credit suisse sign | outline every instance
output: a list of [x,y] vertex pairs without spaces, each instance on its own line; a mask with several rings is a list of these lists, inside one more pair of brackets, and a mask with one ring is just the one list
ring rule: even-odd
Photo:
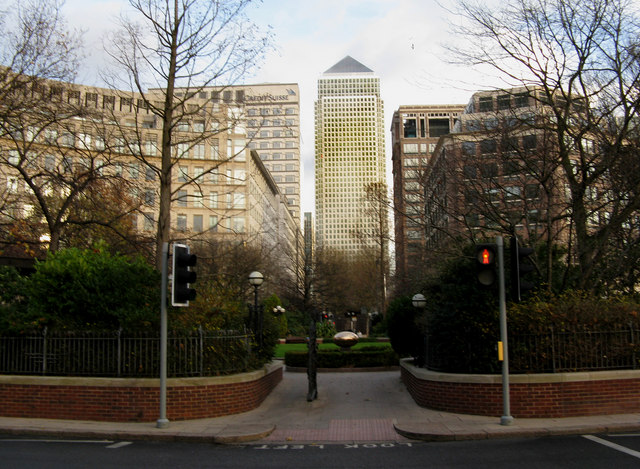
[[274,95],[270,93],[265,93],[257,95],[245,95],[245,102],[274,102],[289,101],[291,96],[296,96],[295,91],[289,89],[286,94]]

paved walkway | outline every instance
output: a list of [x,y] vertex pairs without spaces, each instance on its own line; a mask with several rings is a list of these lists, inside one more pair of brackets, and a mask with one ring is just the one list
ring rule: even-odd
[[122,423],[10,418],[0,417],[0,433],[92,438],[115,440],[137,439],[182,440],[221,443],[238,443],[250,441],[265,444],[288,443],[330,443],[405,442],[414,439],[434,441],[530,436],[640,431],[640,414],[554,419],[515,419],[511,426],[500,425],[500,417],[483,417],[440,412],[422,408],[415,404],[401,381],[399,371],[386,372],[318,373],[318,400],[306,402],[307,378],[305,373],[285,372],[283,380],[259,408],[242,414],[218,418],[171,422],[167,428],[159,429],[152,423]]

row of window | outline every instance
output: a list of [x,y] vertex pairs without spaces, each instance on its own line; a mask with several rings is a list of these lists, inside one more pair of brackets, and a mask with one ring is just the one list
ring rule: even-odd
[[427,136],[431,138],[436,138],[450,133],[450,118],[436,118],[414,117],[410,117],[406,114],[403,118],[403,138],[426,138]]
[[[255,116],[262,115],[260,116],[273,115],[282,115],[283,109],[277,107],[271,108],[260,108],[259,110],[255,108],[250,108],[246,111],[248,116]],[[296,108],[292,107],[287,107],[283,110],[285,115],[297,115],[298,113]]]
[[529,106],[529,93],[525,92],[512,94],[500,94],[496,96],[491,95],[489,96],[482,96],[478,98],[478,112],[491,112],[497,110],[506,110],[512,108],[520,108]]
[[[211,192],[205,196],[202,192],[197,192],[189,194],[188,190],[179,190],[177,193],[177,201],[176,203],[178,207],[206,207],[216,209],[222,209],[220,208],[242,210],[246,208],[246,194],[242,192],[230,192],[225,194],[225,201],[224,206],[220,204],[219,196],[219,192]],[[149,197],[155,197],[155,191],[149,190],[150,194],[152,191],[154,195],[149,194]],[[153,205],[152,202],[146,205]],[[145,192],[145,201],[147,196]]]
[[278,164],[265,164],[265,167],[271,172],[283,172],[281,171],[290,172],[297,171],[296,165],[294,164],[284,164],[286,165]]
[[249,143],[249,149],[279,149],[283,148],[292,149],[297,147],[296,142],[292,141],[281,142],[279,141],[263,141],[257,142],[253,141]]
[[[202,232],[206,231],[213,232],[217,232],[222,229],[226,231],[231,231],[235,233],[244,233],[246,228],[245,225],[245,217],[241,216],[236,216],[225,218],[220,221],[218,215],[208,215],[206,219],[203,214],[196,214],[192,215],[190,227],[188,224],[188,215],[184,214],[177,214],[176,219],[176,227],[178,231],[187,231]],[[146,231],[155,231],[155,221],[153,213],[143,213],[142,217],[143,223],[142,229]],[[135,214],[133,217],[134,228],[138,229],[137,222],[137,217]],[[205,230],[205,220],[207,220],[208,224]]]
[[[262,127],[284,127],[292,128],[296,126],[296,121],[293,119],[284,119],[286,120],[276,119],[271,120],[267,119],[263,119],[259,121],[254,119],[250,119],[247,121],[247,125],[249,128]],[[291,131],[291,135],[285,135],[288,136],[293,136],[293,132]]]
[[417,144],[419,143],[403,143],[403,154],[419,154],[417,153],[425,154],[427,153],[432,154],[436,147],[436,143],[428,143],[430,144],[423,143]]

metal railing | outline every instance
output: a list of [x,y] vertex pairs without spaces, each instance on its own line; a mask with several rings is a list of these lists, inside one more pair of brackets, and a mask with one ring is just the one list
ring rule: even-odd
[[[19,336],[0,336],[0,374],[13,374],[71,376],[157,377],[159,373],[160,339],[158,334],[146,332],[126,333],[121,330],[109,332],[84,332],[50,331],[45,328],[42,333]],[[167,344],[167,374],[172,377],[211,376],[246,371],[249,362],[251,347],[251,338],[247,333],[235,331],[207,331],[200,328],[193,331],[174,331],[169,333]]]
[[640,348],[636,342],[640,335],[640,330],[633,325],[604,331],[595,331],[582,328],[558,331],[552,328],[544,333],[515,335],[509,338],[509,349],[510,369],[518,373],[528,373],[611,370],[622,369],[637,369]]
[[[627,369],[640,369],[640,328],[634,324],[602,331],[596,331],[583,328],[577,328],[557,330],[550,328],[546,331],[534,334],[509,333],[509,367],[511,373],[546,373]],[[446,371],[450,366],[450,347],[441,347],[435,337],[427,336],[425,346],[426,350],[425,367],[437,371]],[[473,353],[472,349],[460,353]],[[465,344],[473,349],[473,344]]]

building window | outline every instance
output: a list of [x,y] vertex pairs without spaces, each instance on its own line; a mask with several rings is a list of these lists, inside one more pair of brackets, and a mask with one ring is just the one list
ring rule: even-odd
[[488,163],[490,164],[485,164],[481,166],[481,173],[484,178],[494,178],[498,176],[498,167],[497,163]]
[[214,209],[217,208],[218,208],[218,194],[217,192],[213,192],[209,194],[209,207]]
[[404,143],[403,146],[403,150],[405,154],[417,154],[419,151],[419,144],[417,143]]
[[155,170],[151,167],[148,167],[147,165],[145,172],[145,179],[148,181],[154,181],[156,176]]
[[178,214],[177,217],[177,230],[180,231],[186,231],[187,227],[187,216],[184,214]]
[[535,150],[537,145],[537,141],[535,133],[531,135],[525,135],[523,138],[523,149],[526,151],[530,152]]
[[188,167],[184,166],[179,166],[178,173],[178,181],[181,182],[187,182],[188,178]]
[[496,152],[497,148],[496,140],[494,139],[487,139],[482,141],[481,141],[480,145],[481,153],[484,155],[488,154],[492,154]]
[[188,194],[186,190],[179,190],[177,194],[177,205],[180,207],[187,207],[187,204]]
[[203,144],[195,144],[193,148],[193,158],[196,159],[204,159],[205,153],[205,145]]
[[231,220],[231,227],[234,232],[239,233],[243,233],[245,230],[245,217],[241,217],[237,216],[239,217],[232,217]]
[[154,220],[154,214],[152,213],[143,213],[143,217],[144,223],[143,227],[144,231],[152,231],[154,228],[155,223]]
[[210,155],[210,159],[215,160],[220,160],[219,143],[216,139],[216,141],[212,142],[210,149],[211,153]]
[[243,193],[234,193],[234,195],[233,208],[238,209],[244,209],[245,207],[245,194]]
[[506,110],[510,108],[511,106],[511,99],[510,95],[506,94],[507,95],[499,95],[497,98],[497,104],[498,110]]
[[189,145],[186,143],[178,143],[176,147],[176,152],[177,152],[176,156],[179,158],[188,158],[189,154]]
[[514,96],[514,103],[515,107],[528,107],[529,96],[526,92],[524,93],[519,93]]
[[155,203],[155,192],[154,190],[146,189],[144,195],[144,201],[145,205],[149,206],[153,206]]
[[428,119],[429,127],[429,137],[432,137],[436,138],[450,133],[450,123],[449,119]]
[[156,142],[153,140],[147,140],[145,143],[145,151],[146,155],[151,156],[155,156],[157,153],[157,149]]
[[114,110],[115,108],[115,97],[113,96],[103,96],[103,109],[107,109]]
[[215,215],[210,215],[209,218],[209,230],[214,231],[212,232],[217,232],[218,222],[218,217]]
[[129,170],[129,177],[134,180],[138,179],[139,175],[139,164],[137,163],[130,163],[128,168]]
[[17,177],[8,177],[7,180],[7,188],[8,192],[13,193],[17,193],[18,191],[19,184],[18,179]]
[[87,107],[92,107],[97,108],[98,106],[98,94],[96,93],[86,93],[85,96],[85,103]]
[[525,197],[528,199],[538,199],[540,191],[540,186],[537,184],[527,184],[525,187]]
[[488,112],[493,111],[493,97],[489,96],[485,97],[480,97],[479,100],[479,112]]
[[520,200],[521,196],[521,188],[518,186],[511,186],[505,188],[505,199],[510,201],[519,200]]
[[193,215],[193,231],[198,232],[202,232],[203,230],[203,216],[201,215]]

